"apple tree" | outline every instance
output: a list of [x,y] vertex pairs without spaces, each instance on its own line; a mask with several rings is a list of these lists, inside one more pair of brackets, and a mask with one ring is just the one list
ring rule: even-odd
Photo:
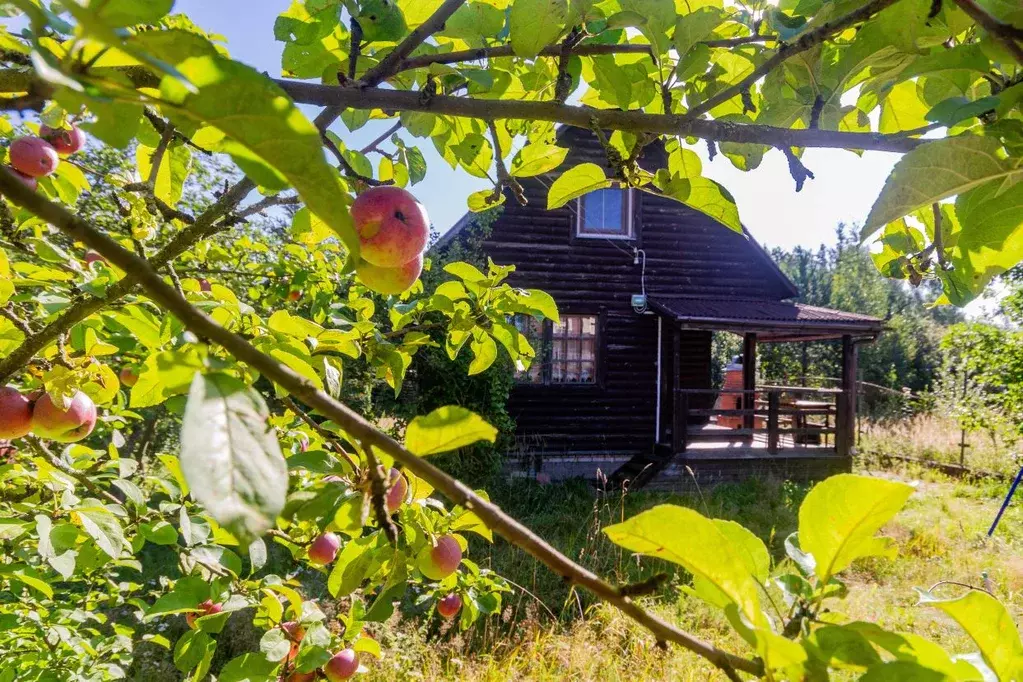
[[[469,209],[484,210],[523,197],[518,178],[551,173],[549,209],[602,186],[622,185],[666,195],[739,230],[739,212],[728,190],[705,176],[692,146],[701,141],[742,170],[754,171],[766,153],[783,153],[798,189],[815,175],[800,159],[807,147],[902,154],[864,225],[863,237],[878,235],[877,264],[890,277],[941,279],[949,302],[967,302],[996,274],[1021,260],[1023,17],[1015,4],[988,0],[818,0],[724,3],[719,0],[296,0],[266,33],[285,44],[281,77],[275,79],[231,58],[228,45],[172,10],[173,0],[5,1],[0,10],[17,21],[1,38],[0,194],[0,426],[5,462],[0,468],[0,643],[5,653],[0,680],[118,679],[140,640],[167,648],[180,672],[197,681],[209,674],[220,630],[234,611],[252,609],[261,649],[232,658],[216,673],[219,680],[347,680],[380,651],[365,624],[386,619],[408,589],[463,626],[499,608],[504,582],[466,557],[466,533],[500,534],[566,578],[618,607],[657,636],[705,656],[728,676],[804,677],[844,666],[837,652],[845,641],[864,654],[854,665],[892,680],[878,649],[896,655],[901,670],[970,680],[980,673],[1019,677],[1018,632],[981,625],[1006,619],[1004,606],[975,595],[935,602],[966,628],[981,649],[977,665],[959,665],[931,643],[856,624],[821,625],[822,603],[845,589],[835,578],[854,558],[885,551],[873,535],[909,496],[906,488],[853,476],[822,484],[789,551],[801,571],[780,578],[790,617],[765,611],[769,564],[748,530],[677,508],[657,508],[606,530],[625,549],[667,557],[695,575],[694,592],[724,610],[753,653],[728,653],[652,615],[633,599],[643,586],[613,586],[568,559],[476,492],[432,465],[427,457],[495,437],[495,429],[464,407],[447,406],[409,421],[400,441],[344,403],[345,367],[365,367],[397,392],[418,349],[441,343],[450,357],[471,353],[470,373],[486,372],[501,351],[526,368],[534,352],[508,319],[514,314],[558,319],[549,295],[507,285],[511,265],[448,263],[446,280],[427,292],[420,283],[428,218],[412,191],[428,170],[418,145],[431,144],[450,166],[495,184],[469,198]],[[612,175],[593,163],[561,169],[567,151],[557,145],[556,124],[592,127],[603,141]],[[136,162],[127,173],[103,173],[82,163],[83,145],[129,150]],[[232,181],[195,189],[200,155],[230,160]],[[331,615],[303,593],[301,576],[318,571],[343,610]],[[177,452],[146,455],[155,432],[180,423]],[[642,168],[639,151],[660,139],[670,151],[666,168]],[[383,135],[361,150],[344,131],[379,125]],[[163,636],[159,624],[182,613],[189,627],[175,642]],[[288,552],[290,569],[279,576],[265,570],[270,549]],[[268,230],[256,217],[290,210],[286,230]],[[90,203],[98,190],[113,192],[114,201],[100,212]],[[297,104],[323,107],[311,122]]]

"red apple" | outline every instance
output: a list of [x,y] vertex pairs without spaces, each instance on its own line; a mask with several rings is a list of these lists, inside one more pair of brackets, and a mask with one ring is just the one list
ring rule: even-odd
[[123,367],[119,374],[120,383],[127,387],[132,387],[137,383],[139,376],[133,368],[129,367]]
[[302,296],[302,290],[293,290],[288,292],[287,299],[290,302],[296,302],[300,300]]
[[351,208],[354,225],[360,239],[362,258],[371,264],[383,267],[394,268],[409,262],[422,253],[427,243],[429,231],[429,219],[425,209],[409,191],[393,186],[381,186],[368,189],[357,197]]
[[286,682],[313,682],[316,678],[316,671],[306,672],[293,671],[286,679]]
[[458,567],[462,558],[462,550],[456,539],[448,534],[439,538],[434,546],[426,549],[421,554],[417,563],[420,570],[428,578],[434,580],[441,580],[454,572]]
[[357,672],[359,666],[358,653],[353,649],[347,648],[336,654],[326,663],[322,669],[325,676],[329,682],[338,682],[349,679]]
[[71,155],[81,150],[84,146],[86,142],[86,136],[84,132],[73,123],[70,128],[52,128],[46,125],[40,126],[40,137],[50,143],[59,154],[64,155]]
[[0,389],[0,439],[6,440],[23,437],[31,431],[33,406],[30,400],[14,387],[6,386]]
[[452,593],[447,595],[438,601],[436,608],[439,615],[446,619],[451,619],[455,617],[461,608],[462,604],[462,599],[457,593]]
[[367,287],[381,294],[388,295],[400,294],[410,288],[416,281],[421,273],[423,265],[423,258],[421,253],[411,261],[397,268],[380,267],[365,261],[360,262],[356,270],[359,277]]
[[41,138],[32,136],[17,138],[11,145],[9,151],[11,165],[22,174],[35,178],[49,175],[53,173],[59,164],[59,157],[56,150],[47,142]]
[[392,514],[399,509],[405,499],[408,492],[408,483],[399,470],[392,468],[390,471],[390,477],[391,486],[387,492],[385,499],[387,511]]
[[212,602],[212,600],[208,599],[198,605],[202,612],[190,612],[186,614],[186,622],[190,628],[195,629],[195,622],[197,618],[222,612],[223,608],[221,604]]
[[11,172],[28,188],[33,191],[37,190],[38,184],[36,178],[28,176],[20,172],[16,169],[10,166],[5,166],[6,169]]
[[305,632],[304,628],[298,623],[293,621],[289,621],[281,624],[281,628],[285,633],[291,643],[290,649],[285,660],[294,660],[298,653],[300,644],[304,636]]
[[100,262],[107,263],[106,258],[97,252],[91,250],[87,251],[84,257],[84,261],[86,265],[90,265],[94,262]]
[[95,425],[97,417],[96,407],[91,398],[80,390],[72,399],[70,405],[66,410],[51,401],[49,394],[43,394],[35,403],[32,419],[32,429],[39,437],[63,443],[79,442],[91,433]]
[[313,540],[308,550],[308,557],[313,564],[324,566],[331,563],[337,555],[340,544],[340,540],[336,534],[328,532],[320,535]]
[[209,281],[203,277],[198,280],[199,286],[201,291],[206,292],[211,291],[211,285]]

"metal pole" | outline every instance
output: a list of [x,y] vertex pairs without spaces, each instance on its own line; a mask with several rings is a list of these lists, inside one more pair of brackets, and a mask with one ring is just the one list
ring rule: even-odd
[[1002,505],[988,532],[988,537],[992,536],[1003,514],[1007,508],[1013,496],[1023,477],[1023,467],[1021,467]]

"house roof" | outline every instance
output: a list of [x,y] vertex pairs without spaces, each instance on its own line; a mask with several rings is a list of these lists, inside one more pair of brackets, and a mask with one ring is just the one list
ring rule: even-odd
[[650,305],[657,312],[680,322],[683,328],[743,332],[757,332],[759,340],[767,342],[828,339],[848,335],[862,337],[874,337],[883,329],[882,321],[875,317],[792,302],[767,299],[697,297],[658,297],[650,299]]

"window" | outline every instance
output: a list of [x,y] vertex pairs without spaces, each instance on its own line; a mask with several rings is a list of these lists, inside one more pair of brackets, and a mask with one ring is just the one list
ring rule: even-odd
[[633,235],[632,216],[632,198],[631,191],[627,189],[610,188],[593,191],[586,194],[578,199],[578,211],[576,229],[576,236],[586,238],[632,239]]
[[517,380],[522,383],[551,385],[578,384],[595,384],[597,380],[597,339],[598,317],[590,315],[562,315],[560,323],[555,324],[550,321],[539,323],[532,318],[521,316],[515,317],[515,325],[527,338],[536,352],[536,357],[528,370],[516,374]]

